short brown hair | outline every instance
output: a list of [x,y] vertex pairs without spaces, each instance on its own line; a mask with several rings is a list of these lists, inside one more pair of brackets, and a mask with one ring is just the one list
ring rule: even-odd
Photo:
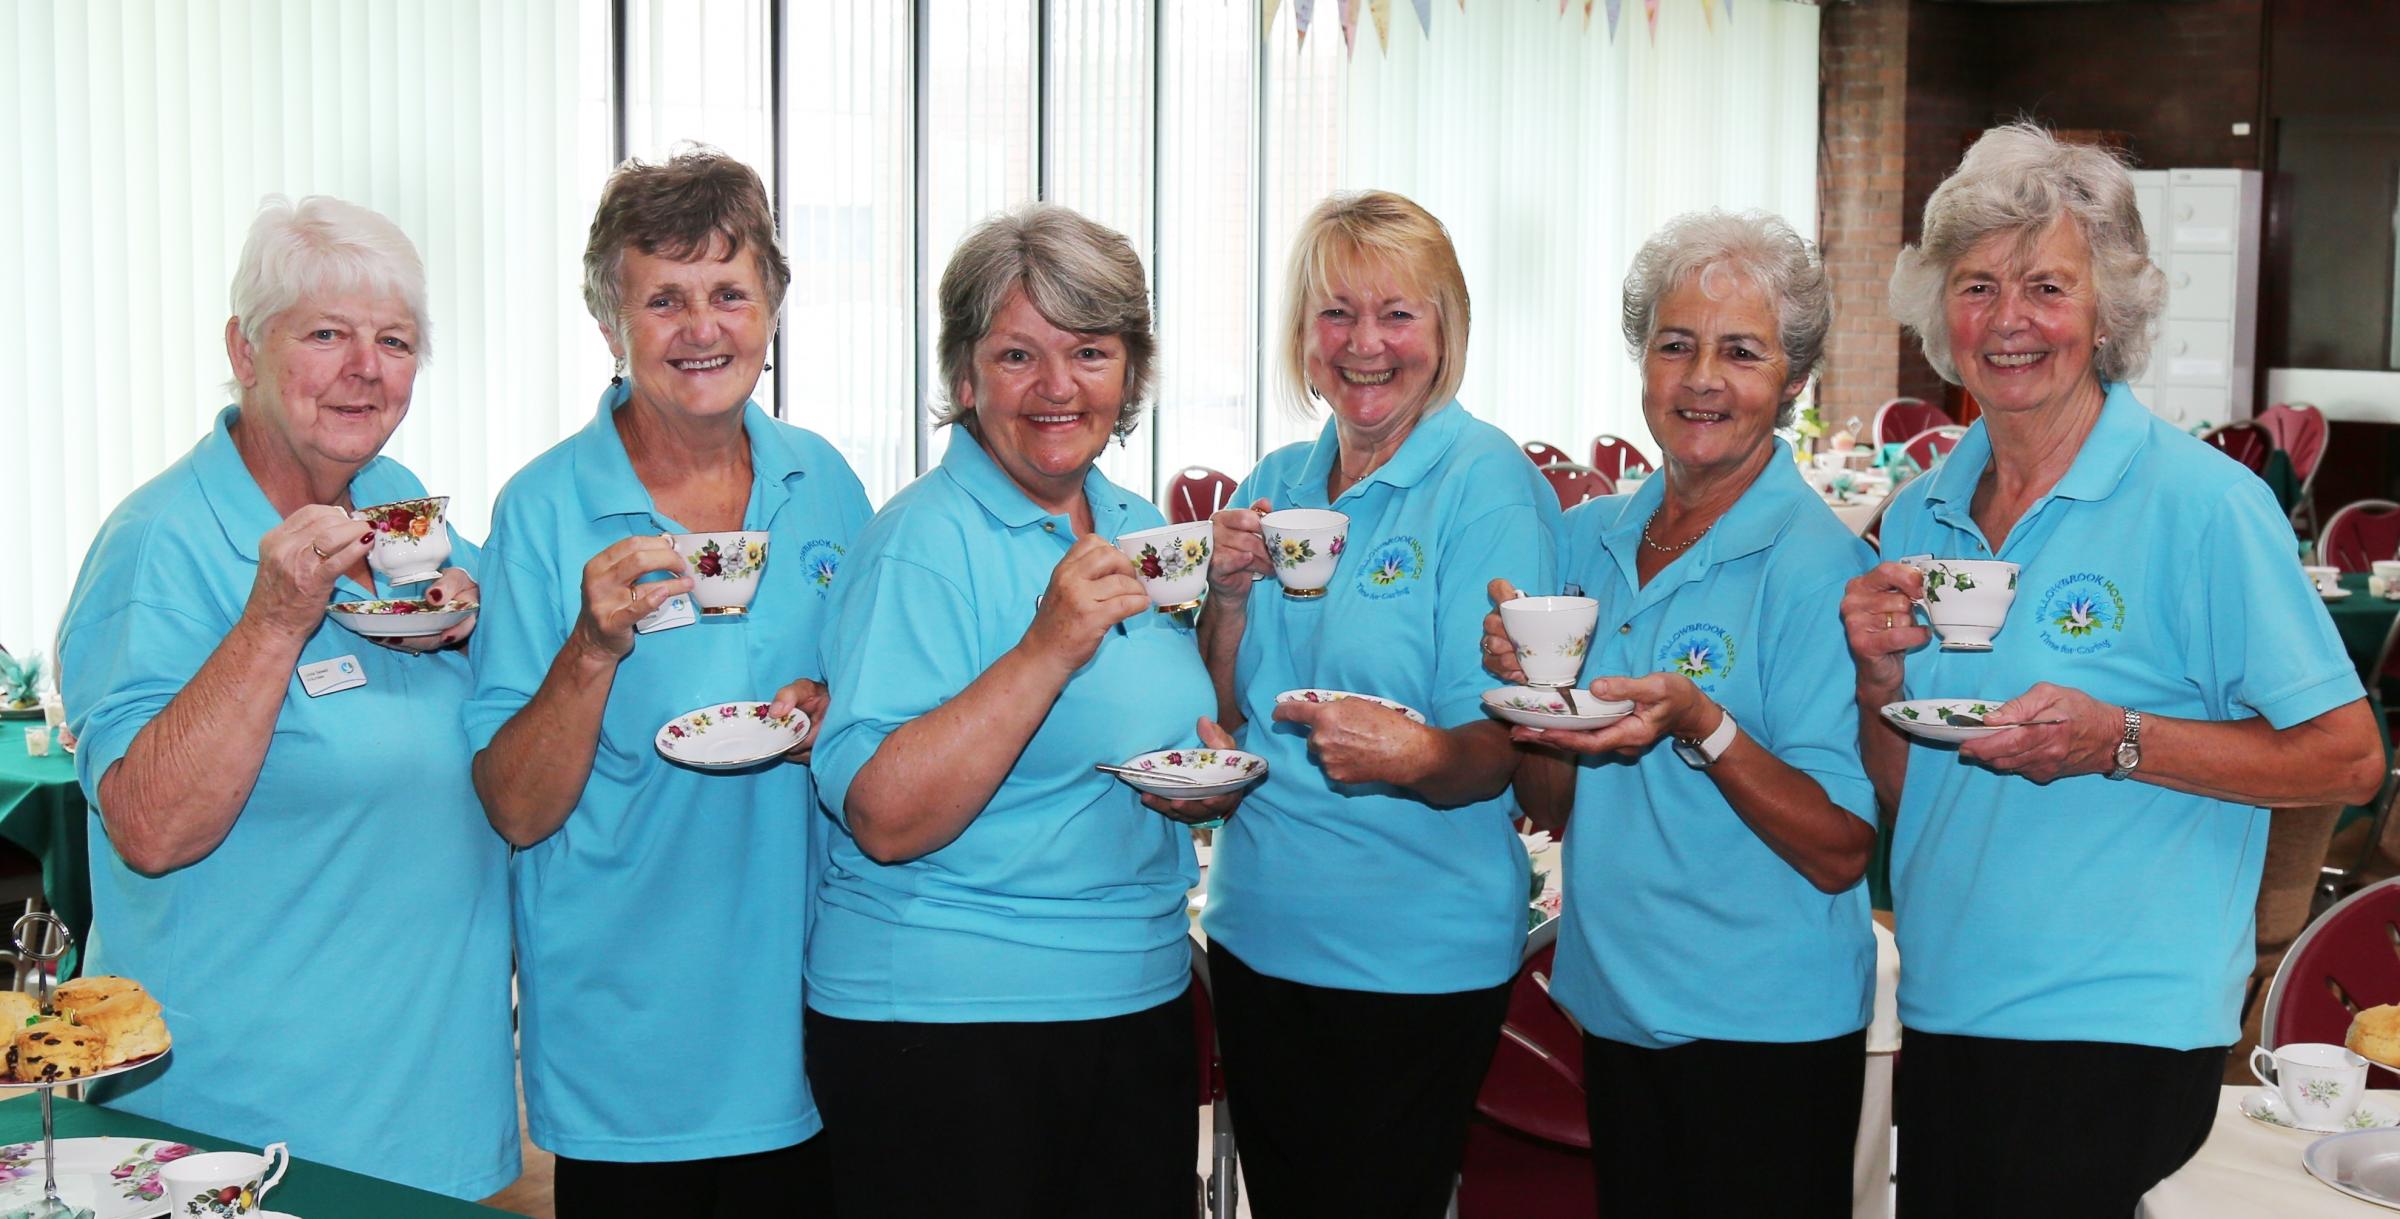
[[591,226],[584,255],[584,297],[590,313],[609,333],[623,337],[621,275],[626,248],[681,261],[706,255],[719,237],[727,243],[727,260],[749,249],[765,287],[770,313],[778,313],[791,277],[789,267],[776,242],[773,213],[761,179],[750,167],[714,149],[695,144],[656,164],[629,158],[610,175]]
[[946,397],[934,413],[937,425],[965,422],[973,412],[958,405],[959,390],[971,377],[974,348],[988,333],[1009,292],[1021,290],[1035,310],[1054,326],[1073,333],[1114,335],[1125,344],[1124,402],[1113,433],[1120,438],[1133,432],[1150,389],[1155,353],[1150,301],[1142,264],[1124,235],[1059,204],[1033,203],[982,221],[962,238],[941,279],[938,295],[941,323],[936,355]]

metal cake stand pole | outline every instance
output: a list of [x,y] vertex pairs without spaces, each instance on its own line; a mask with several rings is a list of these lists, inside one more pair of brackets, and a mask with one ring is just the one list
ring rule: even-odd
[[[39,962],[35,972],[35,995],[38,1005],[47,1007],[51,968],[71,945],[73,937],[63,922],[53,914],[36,911],[22,916],[12,927],[12,939],[21,956]],[[83,1213],[62,1202],[55,1176],[55,1145],[53,1115],[53,1094],[57,1084],[48,1082],[31,1085],[39,1088],[45,1175],[44,1201],[32,1211],[34,1219],[63,1219]]]

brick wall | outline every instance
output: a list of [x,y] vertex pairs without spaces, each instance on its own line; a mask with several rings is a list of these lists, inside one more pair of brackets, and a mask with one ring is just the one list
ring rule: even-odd
[[1900,245],[1909,0],[1859,0],[1826,8],[1821,29],[1820,241],[1835,293],[1835,325],[1827,344],[1825,372],[1817,399],[1830,427],[1853,415],[1869,420],[1875,407],[1895,394],[1901,356],[1899,335],[1888,319],[1883,292]]

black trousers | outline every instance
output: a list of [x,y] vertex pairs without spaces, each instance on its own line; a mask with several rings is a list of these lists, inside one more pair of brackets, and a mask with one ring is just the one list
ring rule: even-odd
[[1188,992],[1165,1004],[1120,1017],[1083,1021],[954,1024],[853,1021],[805,1011],[809,1076],[824,1121],[834,1199],[842,1219],[1189,1219],[1196,1193],[1198,1091],[1192,1001]]
[[821,1135],[795,1146],[746,1155],[677,1162],[633,1163],[556,1158],[553,1189],[557,1219],[610,1219],[633,1214],[688,1215],[700,1219],[742,1219],[760,1214],[767,1201],[776,1213],[800,1219],[816,1219],[833,1214],[828,1204],[825,1179],[825,1138]]
[[1338,1216],[1441,1219],[1447,1208],[1477,1090],[1490,1066],[1510,987],[1442,994],[1387,994],[1311,986],[1256,973],[1220,944],[1210,944],[1209,961],[1219,1042],[1248,1204],[1256,1219],[1327,1219]]
[[2187,1050],[2083,1041],[2020,1041],[1907,1031],[1895,1072],[1899,1219],[2008,1219],[2038,1215],[2048,1219],[2127,1219],[2150,1188],[2184,1164],[2204,1143],[2213,1123],[2228,1048]]
[[[1852,1170],[1865,1067],[1864,1028],[1836,1038],[1796,1044],[1701,1040],[1666,1049],[1650,1049],[1585,1035],[1585,1084],[1600,1215],[1706,1219],[1735,1215],[1787,1219],[1845,1219],[1852,1211]],[[1738,1162],[1727,1156],[1738,1137]]]

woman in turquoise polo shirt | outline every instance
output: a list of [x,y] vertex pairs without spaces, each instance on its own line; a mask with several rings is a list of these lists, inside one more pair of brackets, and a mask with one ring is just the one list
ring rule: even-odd
[[[1454,248],[1439,221],[1409,200],[1383,191],[1329,197],[1301,225],[1287,283],[1283,370],[1293,399],[1321,398],[1333,414],[1318,439],[1271,453],[1235,492],[1242,509],[1219,512],[1202,636],[1226,724],[1246,724],[1245,746],[1269,759],[1269,775],[1217,838],[1205,924],[1220,1040],[1252,1208],[1258,1216],[1440,1216],[1446,1208],[1474,1095],[1489,1063],[1525,935],[1528,865],[1506,789],[1517,759],[1502,728],[1484,716],[1478,642],[1491,579],[1551,591],[1557,499],[1514,443],[1454,400],[1468,354],[1469,300]],[[1322,598],[1277,596],[1262,535],[1261,513],[1295,507],[1336,510],[1349,518],[1344,553]],[[1378,696],[1421,712],[1423,723],[1363,699],[1277,704],[1279,692],[1324,687]]]
[[[1582,504],[1566,516],[1564,575],[1601,604],[1586,674],[1594,697],[1632,702],[1629,717],[1588,731],[1513,729],[1528,749],[1516,790],[1537,822],[1567,820],[1565,905],[1551,993],[1582,1026],[1592,1155],[1603,1213],[1652,1216],[1773,1215],[1830,1219],[1850,1214],[1852,1147],[1861,1098],[1875,953],[1863,876],[1874,843],[1872,792],[1858,757],[1847,651],[1825,631],[1848,582],[1873,558],[1806,484],[1774,429],[1788,424],[1818,362],[1832,317],[1830,284],[1815,250],[1775,216],[1708,212],[1673,219],[1637,253],[1622,294],[1626,346],[1642,368],[1644,416],[1665,457],[1660,474],[1633,493]],[[1728,1109],[1775,1135],[1746,1148],[1741,1173],[1718,1172]],[[1497,612],[1485,620],[1485,648],[1493,673],[1520,682],[1516,653]]]
[[1132,563],[1109,539],[1165,523],[1156,508],[1095,469],[1105,445],[1131,434],[1152,381],[1154,342],[1142,265],[1123,237],[1061,206],[1036,205],[983,222],[962,240],[941,280],[938,356],[953,434],[941,464],[891,499],[860,538],[822,646],[832,700],[816,758],[823,799],[844,829],[834,835],[808,967],[809,1066],[825,1112],[840,1213],[848,1219],[964,1215],[1009,1219],[1177,1219],[1190,1213],[1196,1135],[1186,891],[1197,879],[1190,833],[1179,821],[1221,816],[1235,801],[1168,803],[1144,796],[1093,767],[1184,744],[1231,745],[1207,718],[1214,700],[1188,628],[1152,609]]
[[110,1105],[248,1145],[287,1140],[296,1156],[473,1199],[505,1188],[519,1169],[509,1011],[506,847],[477,811],[456,711],[469,692],[469,617],[442,633],[375,646],[328,618],[328,601],[403,597],[466,604],[476,597],[477,548],[454,537],[454,562],[429,588],[393,590],[365,562],[372,534],[350,511],[427,494],[415,475],[379,453],[409,411],[415,373],[431,352],[422,264],[407,237],[386,217],[336,199],[270,197],[255,219],[235,273],[225,339],[236,397],[192,451],[128,497],[106,521],[84,562],[61,632],[61,688],[79,741],[78,775],[94,807],[93,932],[85,972],[133,976],[161,1002],[176,1045],[167,1060],[94,1088]]
[[[620,367],[591,424],[534,460],[501,491],[488,552],[485,625],[475,651],[476,689],[465,715],[478,788],[493,825],[516,845],[514,906],[527,1121],[533,1141],[558,1155],[555,1189],[560,1219],[629,1213],[736,1214],[772,1197],[787,1214],[818,1214],[822,1141],[802,1059],[798,1006],[821,831],[805,763],[712,773],[667,762],[652,743],[666,721],[710,704],[756,699],[822,714],[815,656],[835,565],[869,512],[859,481],[831,445],[750,403],[789,277],[762,182],[746,165],[701,149],[653,165],[628,160],[607,183],[585,250],[586,301]],[[694,583],[665,533],[766,531],[768,554],[746,614],[697,616],[683,596]]]
[[[1896,494],[1880,535],[1884,554],[1994,559],[2018,564],[2014,599],[1989,651],[1941,651],[1909,612],[1924,583],[1915,568],[1888,561],[1851,583],[1841,613],[1855,668],[1864,757],[1884,808],[1897,809],[1892,850],[1906,1060],[1895,1104],[1908,1141],[1899,1199],[1905,1215],[2124,1214],[2205,1141],[2253,959],[2253,911],[2271,807],[2367,801],[2383,770],[2377,734],[2358,679],[2320,602],[2294,564],[2294,536],[2265,485],[2239,465],[2148,413],[2123,384],[2141,371],[2164,296],[2126,172],[2112,154],[2020,124],[1985,134],[1927,203],[1920,246],[1903,251],[1891,288],[1895,316],[1917,334],[1935,371],[1973,394],[1984,414],[1943,464]],[[1877,711],[1902,697],[2007,699],[1985,724],[2013,728],[1951,748],[1900,734]]]

